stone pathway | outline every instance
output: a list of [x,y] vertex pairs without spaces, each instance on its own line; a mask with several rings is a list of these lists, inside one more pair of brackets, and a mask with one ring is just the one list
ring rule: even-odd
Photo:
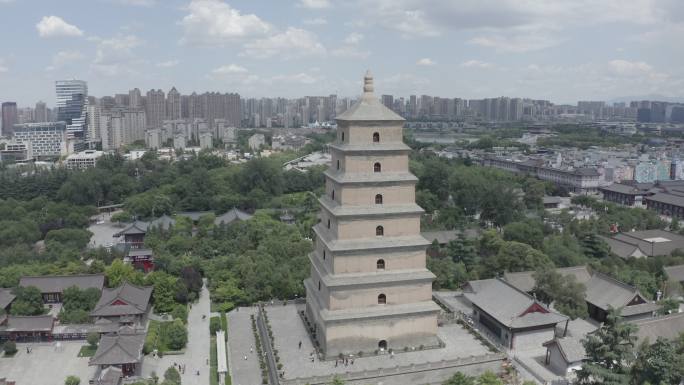
[[[193,305],[189,312],[188,319],[188,342],[185,353],[181,355],[168,355],[161,358],[155,358],[151,356],[146,356],[143,365],[143,376],[148,378],[153,370],[161,379],[166,369],[174,364],[185,364],[186,371],[181,376],[183,385],[208,385],[209,381],[209,363],[208,365],[210,343],[209,330],[209,323],[210,303],[209,292],[205,284],[202,289],[200,296],[199,301]],[[199,376],[196,374],[199,369]],[[201,316],[205,316],[204,320]]]
[[[228,343],[229,371],[231,375],[233,385],[257,385],[262,383],[261,372],[255,346],[255,341],[252,330],[250,314],[256,314],[256,309],[252,307],[245,307],[236,309],[227,314],[228,318]],[[247,355],[247,360],[243,359]]]

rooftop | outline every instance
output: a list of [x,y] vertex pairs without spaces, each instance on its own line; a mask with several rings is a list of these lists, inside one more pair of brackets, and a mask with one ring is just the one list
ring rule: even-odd
[[141,361],[142,357],[142,351],[145,339],[145,333],[135,333],[133,334],[109,334],[101,337],[97,350],[93,356],[89,361],[89,365],[114,365],[130,363],[137,363]]
[[501,324],[513,329],[548,325],[552,325],[567,320],[567,317],[551,311],[528,294],[519,290],[502,279],[492,279],[490,280],[476,281],[474,285],[470,285],[471,292],[465,292],[464,296],[473,304],[494,318]]
[[32,286],[36,287],[43,293],[62,293],[67,288],[74,286],[76,286],[81,289],[95,288],[101,291],[104,285],[104,274],[85,274],[83,275],[71,275],[49,276],[29,276],[21,277],[19,284],[19,286],[25,287]]
[[99,300],[91,314],[93,316],[108,316],[131,315],[144,314],[147,310],[149,304],[152,291],[152,287],[141,287],[132,284],[125,282],[117,288],[105,288]]
[[684,313],[677,313],[665,316],[635,321],[633,322],[639,328],[636,334],[640,343],[647,339],[653,344],[659,336],[660,337],[670,340],[674,340],[679,338],[680,334],[684,332]]

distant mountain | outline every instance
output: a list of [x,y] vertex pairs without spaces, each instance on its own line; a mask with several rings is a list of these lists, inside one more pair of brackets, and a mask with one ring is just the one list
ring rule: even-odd
[[634,96],[618,97],[607,101],[606,103],[608,104],[625,102],[628,103],[632,101],[639,101],[643,100],[656,101],[660,101],[674,103],[684,103],[684,97],[671,97],[655,94],[647,94],[649,95]]

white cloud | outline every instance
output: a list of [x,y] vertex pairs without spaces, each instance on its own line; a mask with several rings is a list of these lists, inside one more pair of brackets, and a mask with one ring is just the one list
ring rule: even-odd
[[493,66],[493,64],[486,62],[478,60],[469,60],[462,63],[461,62],[461,67],[470,68],[481,68],[485,69],[494,67]]
[[653,72],[653,67],[643,61],[633,62],[625,60],[617,59],[609,62],[608,64],[613,73],[617,75],[626,76],[637,76]]
[[166,61],[157,63],[156,66],[162,68],[171,68],[176,66],[179,64],[179,60],[175,59],[174,59]]
[[98,44],[96,51],[96,56],[92,66],[98,74],[108,76],[115,76],[124,73],[129,73],[134,72],[134,67],[139,61],[138,56],[132,50],[144,43],[136,35],[122,35],[107,39],[101,39]]
[[264,35],[271,30],[271,26],[254,14],[243,14],[226,3],[218,0],[192,0],[187,7],[188,14],[179,22],[185,32],[180,43],[189,44],[212,45],[221,45],[237,39]]
[[58,16],[44,16],[36,25],[39,35],[44,38],[63,36],[82,36],[84,32],[74,25],[68,23]]
[[312,9],[323,9],[331,7],[331,3],[330,0],[300,0],[299,4],[297,4],[301,7]]
[[326,18],[318,17],[318,18],[306,19],[302,22],[306,25],[325,25],[328,23]]
[[61,68],[70,63],[84,59],[84,55],[78,51],[73,51],[67,50],[57,52],[53,57],[50,66],[46,67],[46,71],[52,71]]
[[356,32],[353,32],[347,36],[344,40],[345,45],[346,44],[357,44],[361,42],[364,38],[364,35],[360,33]]
[[219,75],[234,74],[243,74],[248,72],[248,70],[244,67],[234,64],[228,64],[230,65],[225,65],[214,69],[211,73]]
[[239,55],[257,58],[268,58],[276,56],[286,59],[297,57],[307,56],[322,55],[326,53],[326,49],[318,40],[316,35],[308,31],[290,26],[286,31],[263,39],[259,39],[245,44],[243,52]]
[[539,50],[554,46],[561,42],[561,39],[540,31],[536,33],[509,34],[501,33],[491,34],[487,36],[478,36],[473,38],[468,42],[471,44],[494,49],[499,52],[521,53]]
[[311,84],[317,83],[318,79],[310,74],[306,73],[296,73],[298,74],[284,75],[278,75],[271,78],[272,81],[283,82],[288,83]]
[[331,54],[336,57],[355,58],[364,59],[370,56],[370,51],[366,50],[360,50],[357,46],[351,45],[343,45],[339,47],[331,50]]
[[418,60],[416,64],[420,66],[433,66],[437,63],[432,60],[433,59],[427,58],[422,58]]

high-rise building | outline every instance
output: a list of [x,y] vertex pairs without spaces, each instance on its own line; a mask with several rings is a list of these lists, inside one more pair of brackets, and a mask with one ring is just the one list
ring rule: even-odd
[[134,108],[142,108],[142,98],[140,90],[137,88],[134,89],[129,91],[129,96],[128,100],[129,104],[129,107]]
[[350,353],[395,350],[405,347],[436,346],[439,342],[436,336],[439,307],[432,301],[432,282],[435,276],[426,268],[426,250],[430,243],[420,235],[420,220],[424,211],[415,202],[415,186],[418,180],[408,169],[409,148],[401,141],[404,119],[385,107],[373,94],[372,76],[366,73],[363,97],[346,112],[337,116],[337,140],[330,146],[332,165],[325,173],[325,195],[320,198],[321,220],[313,229],[315,234],[314,251],[310,254],[311,276],[304,282],[306,290],[306,316],[321,352],[328,358]]
[[381,96],[382,104],[389,109],[393,109],[394,105],[393,107],[394,102],[393,99],[393,95],[383,95]]
[[146,95],[145,110],[147,121],[147,128],[162,128],[162,123],[165,117],[166,109],[165,107],[166,103],[164,92],[161,90],[149,90]]
[[17,105],[16,102],[3,102],[1,108],[2,120],[2,130],[1,132],[2,136],[11,137],[14,129],[14,125],[18,123]]
[[49,120],[47,106],[46,108],[46,103],[40,101],[36,103],[34,111],[34,117],[36,122],[46,122]]
[[174,86],[167,94],[166,109],[166,119],[173,120],[181,118],[181,96]]
[[[88,104],[87,108],[88,130],[88,137],[93,139],[97,141],[103,141],[103,131],[101,125],[101,112],[102,110],[100,106]],[[106,129],[105,132],[106,135]]]
[[63,80],[61,81],[56,81],[57,107],[58,111],[58,121],[62,121],[66,122],[67,137],[72,138],[87,139],[87,117],[88,93],[87,82],[80,80]]

